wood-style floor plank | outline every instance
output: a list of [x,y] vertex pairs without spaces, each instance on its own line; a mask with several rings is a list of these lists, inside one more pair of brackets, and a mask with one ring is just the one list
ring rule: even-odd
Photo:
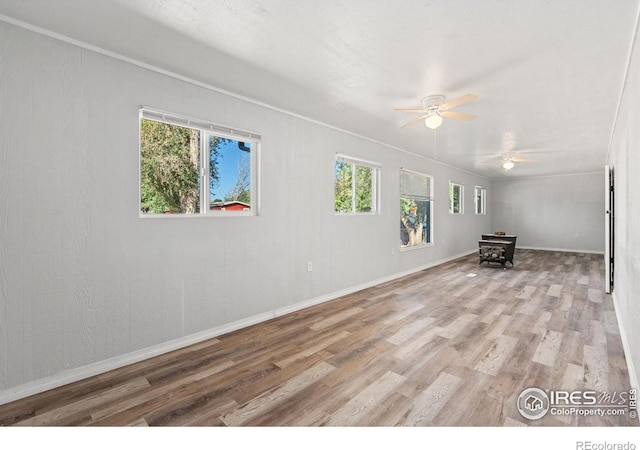
[[336,368],[328,364],[323,362],[286,381],[278,387],[259,396],[246,403],[239,408],[232,412],[223,416],[222,421],[227,425],[241,425],[258,415],[269,409],[276,403],[287,400],[293,393],[317,381]]
[[626,426],[639,424],[627,414],[616,416],[555,416],[548,414],[540,420],[527,420],[516,409],[517,398],[525,388],[536,387],[545,390],[591,390],[617,394],[631,389],[612,297],[603,293],[604,263],[602,255],[538,251],[516,249],[516,266],[504,270],[498,266],[479,265],[475,254],[318,305],[6,405],[0,405],[0,425],[41,426],[497,426]]
[[433,383],[418,396],[401,424],[407,426],[419,426],[432,425],[432,422],[437,415],[453,397],[462,380],[455,376],[443,372]]
[[401,385],[407,380],[402,376],[391,371],[387,371],[384,375],[361,391],[331,415],[326,425],[331,426],[341,426],[368,425],[368,415],[393,392]]

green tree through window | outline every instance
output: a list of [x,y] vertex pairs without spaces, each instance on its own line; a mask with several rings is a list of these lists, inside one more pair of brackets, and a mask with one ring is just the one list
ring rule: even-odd
[[355,208],[356,212],[371,212],[373,209],[373,193],[372,189],[373,183],[373,169],[370,167],[356,165],[355,168],[356,177],[355,202]]
[[463,185],[453,182],[449,182],[449,209],[452,214],[463,214]]
[[[146,213],[174,213],[193,214],[199,211],[200,203],[201,131],[194,129],[141,118],[140,128],[141,152],[141,212]],[[216,137],[211,137],[207,151],[209,158],[209,182],[211,191],[217,186],[219,176],[218,167],[219,147],[226,140]]]
[[336,213],[370,213],[375,212],[376,202],[376,173],[378,169],[369,165],[361,164],[355,160],[351,161],[342,157],[338,157],[335,162],[334,173],[335,178],[334,207]]
[[340,213],[345,213],[352,212],[352,198],[353,194],[352,165],[346,162],[336,161],[335,166],[335,212]]

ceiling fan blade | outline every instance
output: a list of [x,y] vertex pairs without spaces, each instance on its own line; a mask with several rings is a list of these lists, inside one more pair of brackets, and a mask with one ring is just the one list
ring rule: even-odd
[[463,96],[456,99],[451,100],[441,104],[439,108],[441,111],[450,109],[461,104],[476,100],[478,96],[471,94],[467,94]]
[[449,111],[444,111],[440,112],[441,116],[448,118],[467,120],[468,121],[475,119],[476,116],[472,114],[461,113],[457,112]]
[[535,160],[523,158],[519,158],[518,157],[510,159],[514,162],[534,162]]
[[483,153],[476,155],[482,157],[488,157],[515,158],[522,154],[537,153],[546,153],[552,151],[540,150],[513,150],[511,151],[504,151],[497,153]]
[[489,164],[489,163],[493,164],[497,166],[501,166],[507,161],[505,160],[500,160],[496,162],[496,160],[483,160],[485,161],[480,161],[481,164]]
[[413,112],[424,113],[427,111],[423,109],[395,109],[395,111],[406,112]]
[[401,129],[404,129],[414,125],[419,122],[427,118],[427,115],[423,115],[402,126],[401,125]]

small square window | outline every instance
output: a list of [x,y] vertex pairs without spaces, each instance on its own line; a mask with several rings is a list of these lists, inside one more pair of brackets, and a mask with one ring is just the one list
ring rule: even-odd
[[256,159],[255,154],[259,141],[258,137],[234,130],[227,130],[208,123],[178,117],[143,109],[140,118],[140,212],[142,216],[162,214],[197,215],[254,215],[256,210]]

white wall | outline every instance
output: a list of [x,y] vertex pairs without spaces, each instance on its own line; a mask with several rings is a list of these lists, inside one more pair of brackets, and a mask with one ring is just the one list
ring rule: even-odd
[[499,180],[493,182],[493,195],[491,199],[493,209],[492,220],[492,230],[505,232],[518,235],[517,243],[519,247],[600,253],[604,253],[604,165],[602,173],[548,177]]
[[[478,235],[490,229],[490,217],[473,215],[473,185],[484,185],[492,196],[490,181],[365,139],[76,46],[0,23],[0,403],[232,329],[476,250]],[[261,211],[256,218],[140,218],[138,214],[138,108],[144,105],[262,134],[261,174]],[[346,218],[333,214],[333,161],[336,152],[382,163],[381,215]],[[420,171],[435,177],[434,247],[399,252],[399,167]],[[447,184],[450,178],[466,185],[467,214],[456,218],[447,213]],[[307,273],[307,261],[313,261],[313,272]]]
[[640,51],[636,34],[629,68],[614,132],[608,162],[613,169],[615,188],[615,219],[614,229],[615,233],[614,254],[615,266],[613,294],[619,321],[623,333],[623,341],[633,384],[636,388],[640,388],[639,380],[637,375],[640,368],[640,303],[640,126],[640,80],[637,75],[640,71]]

